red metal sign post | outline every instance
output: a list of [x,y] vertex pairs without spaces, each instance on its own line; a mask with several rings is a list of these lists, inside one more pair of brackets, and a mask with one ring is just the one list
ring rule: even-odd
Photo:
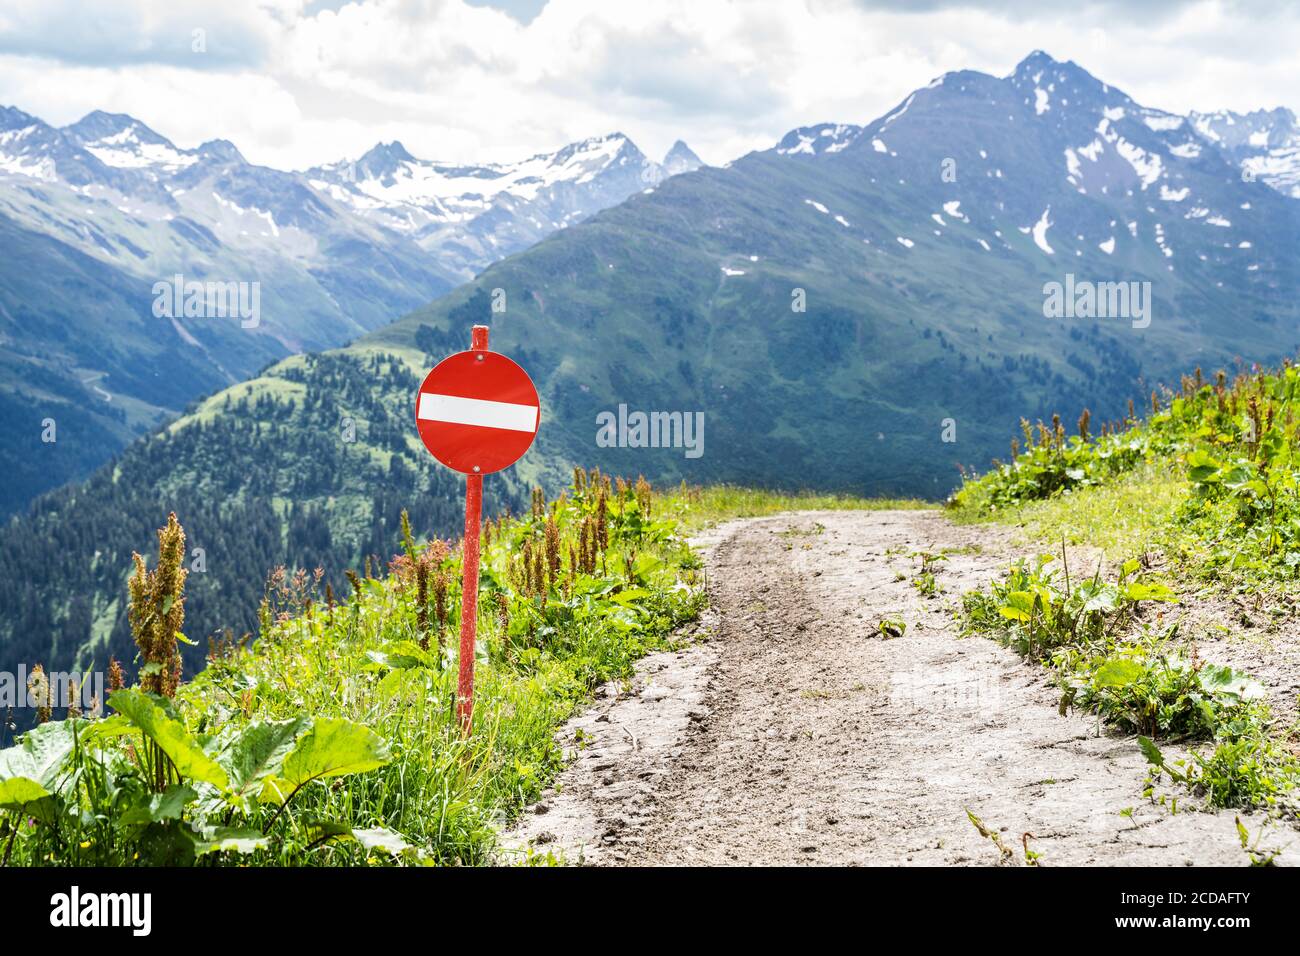
[[466,496],[457,712],[463,731],[469,733],[473,709],[475,646],[477,617],[483,475],[502,470],[517,461],[532,444],[540,423],[540,403],[535,386],[525,371],[507,357],[488,349],[488,327],[474,325],[470,350],[448,356],[427,375],[416,396],[416,427],[426,448],[444,465],[466,474]]
[[463,730],[468,733],[472,718],[479,567],[480,563],[481,509],[483,479],[481,474],[468,474],[466,480],[466,501],[464,534],[462,608],[460,635],[457,711]]

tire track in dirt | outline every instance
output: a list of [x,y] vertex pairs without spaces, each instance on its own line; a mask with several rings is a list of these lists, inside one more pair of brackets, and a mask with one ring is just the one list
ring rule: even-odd
[[[566,860],[603,864],[988,865],[999,861],[998,849],[972,827],[965,809],[978,815],[1022,862],[1022,833],[1045,865],[1243,865],[1232,813],[1172,813],[1143,799],[1146,764],[1132,738],[1109,732],[1090,717],[1057,714],[1058,694],[1045,673],[989,639],[961,638],[952,612],[964,591],[985,584],[1015,553],[1003,528],[954,526],[935,511],[810,512],[730,523],[717,531],[708,555],[711,606],[700,644],[645,659],[630,687],[612,688],[561,733],[575,758],[536,812],[527,813],[505,843],[509,849],[554,847]],[[919,551],[945,555],[936,577],[944,593],[928,599],[913,586]],[[909,625],[903,637],[883,639],[877,625],[886,616],[899,616]],[[1295,831],[1273,827],[1265,846],[1295,844]],[[1296,862],[1297,848],[1290,845],[1278,862]],[[1255,833],[1263,818],[1242,818]]]

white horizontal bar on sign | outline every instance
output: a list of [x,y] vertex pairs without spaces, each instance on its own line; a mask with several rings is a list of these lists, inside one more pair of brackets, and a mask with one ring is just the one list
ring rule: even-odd
[[417,414],[418,419],[473,426],[488,427],[532,433],[536,431],[538,406],[509,403],[429,393],[420,393]]

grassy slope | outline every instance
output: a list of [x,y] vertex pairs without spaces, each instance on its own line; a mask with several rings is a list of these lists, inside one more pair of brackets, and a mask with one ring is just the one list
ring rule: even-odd
[[[492,522],[484,551],[473,737],[461,738],[454,714],[459,563],[456,553],[430,564],[430,575],[446,575],[448,614],[440,623],[430,583],[429,651],[423,652],[412,565],[404,555],[386,578],[360,579],[350,601],[331,604],[309,583],[280,582],[263,611],[263,633],[253,650],[225,649],[176,699],[185,723],[215,754],[221,740],[261,720],[344,719],[377,731],[393,755],[387,766],[333,783],[312,784],[277,821],[274,804],[256,805],[248,814],[222,808],[205,818],[202,800],[185,809],[186,823],[209,824],[218,817],[250,831],[270,827],[272,841],[239,857],[232,851],[217,854],[218,861],[266,864],[338,864],[388,861],[391,856],[341,837],[311,847],[320,834],[314,821],[327,820],[357,829],[388,827],[413,847],[397,859],[452,864],[482,863],[491,859],[498,828],[541,790],[563,763],[554,731],[599,683],[628,676],[636,658],[673,644],[675,627],[695,617],[704,601],[698,561],[683,537],[687,530],[730,518],[797,509],[916,507],[918,502],[883,502],[822,495],[774,495],[742,488],[680,489],[668,496],[616,485],[605,506],[610,544],[597,555],[596,568],[572,574],[570,546],[579,551],[584,522],[594,523],[602,501],[589,485],[520,518]],[[116,805],[102,815],[109,823],[66,823],[58,845],[43,822],[20,827],[14,862],[118,865],[129,862],[188,862],[187,852],[159,835],[182,829],[175,823],[145,834],[117,828],[126,812]],[[554,584],[537,588],[520,577],[523,555],[543,552],[547,515],[555,520],[561,567]],[[84,805],[103,811],[106,798],[87,782],[76,798]],[[110,738],[120,775],[136,774]]]
[[[1121,576],[1116,604],[1090,613],[1081,610],[1089,595],[1063,586],[1058,563],[1034,571],[1029,564],[965,599],[966,626],[994,636],[1052,667],[1067,699],[1129,729],[1156,738],[1204,740],[1179,762],[1152,759],[1157,772],[1216,806],[1262,807],[1293,819],[1300,817],[1300,765],[1294,696],[1274,697],[1274,708],[1262,703],[1268,689],[1259,685],[1245,696],[1217,691],[1216,663],[1199,658],[1196,643],[1215,637],[1197,629],[1231,630],[1201,603],[1247,592],[1275,618],[1290,616],[1300,565],[1300,436],[1294,414],[1300,379],[1295,369],[1288,367],[1211,382],[1186,377],[1179,391],[1165,394],[1161,410],[1098,439],[1034,439],[1031,447],[982,476],[970,478],[951,502],[954,520],[1019,525],[1026,543],[1059,555],[1062,543],[1098,548],[1114,568],[1129,562],[1129,582],[1156,581],[1171,585],[1184,607],[1182,630],[1133,616],[1142,599],[1128,596]],[[1251,682],[1247,674],[1219,672],[1226,680]],[[1160,570],[1148,576],[1140,569],[1149,563]]]
[[1020,526],[1025,542],[1034,542],[1050,548],[1058,548],[1063,539],[1070,545],[1090,546],[1100,549],[1109,561],[1118,561],[1162,547],[1168,540],[1176,507],[1187,494],[1187,482],[1171,462],[1144,462],[1132,472],[1117,478],[1111,483],[1068,492],[1045,499],[1026,500],[1006,510],[992,511],[967,501],[950,513],[954,519],[963,523],[1000,523]]

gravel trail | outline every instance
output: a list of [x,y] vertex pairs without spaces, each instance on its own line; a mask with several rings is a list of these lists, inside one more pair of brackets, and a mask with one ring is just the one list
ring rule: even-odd
[[[963,592],[988,582],[1016,555],[1007,530],[956,525],[932,510],[802,513],[727,523],[704,540],[712,605],[685,647],[645,658],[629,686],[611,687],[560,733],[574,759],[541,802],[524,816],[505,841],[507,858],[529,845],[569,862],[605,865],[961,865],[1024,864],[1024,833],[1042,865],[1244,865],[1231,813],[1170,812],[1142,798],[1146,764],[1132,738],[1100,728],[1090,716],[1057,714],[1059,695],[1045,673],[989,639],[961,637],[953,613]],[[926,597],[915,586],[922,552],[945,557],[934,565],[940,594]],[[1295,830],[1272,826],[1263,845],[1286,847],[1279,864],[1300,861]],[[902,637],[883,638],[878,624],[889,616],[908,624]],[[967,809],[997,834],[1008,856],[971,824]],[[1264,821],[1257,815],[1242,819],[1254,834]]]

